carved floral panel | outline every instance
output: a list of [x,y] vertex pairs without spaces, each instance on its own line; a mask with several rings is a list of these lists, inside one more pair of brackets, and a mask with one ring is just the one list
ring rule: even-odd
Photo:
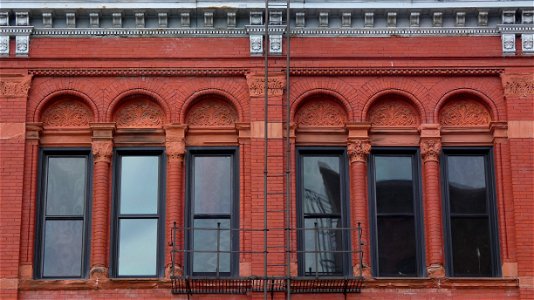
[[41,117],[44,127],[88,127],[89,123],[93,121],[93,115],[91,109],[81,101],[71,98],[67,98],[55,102],[47,108],[46,108]]
[[319,99],[309,101],[302,106],[298,111],[295,118],[298,126],[334,127],[341,127],[345,125],[347,118],[344,109],[338,104],[331,100]]
[[483,126],[489,124],[491,117],[489,112],[486,107],[476,100],[468,99],[459,99],[450,101],[444,105],[440,111],[439,117],[441,126]]
[[126,128],[154,128],[161,127],[164,123],[164,114],[159,105],[152,100],[140,97],[132,97],[131,99],[127,99],[117,110],[115,114],[115,120],[117,124],[117,127]]
[[368,113],[368,118],[372,125],[372,126],[393,127],[413,127],[419,125],[419,119],[417,111],[411,104],[404,100],[395,98],[393,99],[388,99],[380,101],[377,103],[373,104]]
[[233,126],[234,123],[238,121],[238,115],[235,109],[225,101],[217,99],[204,99],[194,104],[188,113],[186,119],[186,123],[193,126],[209,127],[214,126]]

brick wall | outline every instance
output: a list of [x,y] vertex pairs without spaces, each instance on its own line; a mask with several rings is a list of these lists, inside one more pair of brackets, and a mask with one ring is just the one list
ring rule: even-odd
[[[237,111],[240,129],[215,135],[190,130],[183,135],[189,145],[231,145],[240,147],[240,223],[242,227],[263,228],[264,117],[263,94],[254,94],[250,88],[250,76],[263,77],[263,57],[249,57],[247,38],[206,39],[190,38],[163,39],[119,38],[94,39],[74,38],[34,38],[31,43],[30,58],[2,58],[1,80],[21,87],[14,95],[5,89],[0,97],[0,183],[1,189],[0,220],[0,269],[1,297],[7,299],[129,298],[133,297],[186,299],[171,295],[168,279],[145,282],[109,281],[106,274],[90,275],[90,279],[50,281],[32,279],[38,154],[38,147],[90,146],[96,135],[94,128],[40,128],[41,116],[58,98],[68,95],[76,97],[91,113],[94,123],[113,122],[114,114],[124,97],[142,93],[160,106],[165,124],[184,125],[190,107],[199,99],[213,95],[223,99]],[[499,137],[488,128],[469,128],[461,135],[441,133],[443,145],[494,145],[499,219],[499,232],[503,278],[475,280],[447,279],[441,274],[437,278],[394,280],[367,278],[362,294],[349,296],[356,299],[450,299],[527,299],[534,296],[534,158],[534,101],[531,88],[524,93],[520,87],[532,85],[533,69],[522,67],[532,60],[528,57],[501,58],[500,37],[428,37],[410,38],[392,37],[388,38],[295,38],[292,42],[292,68],[324,68],[321,74],[292,76],[290,84],[291,113],[292,118],[306,101],[318,95],[326,95],[336,100],[345,112],[348,124],[363,124],[369,120],[367,115],[375,100],[392,95],[403,97],[413,108],[421,124],[440,124],[439,110],[448,100],[464,94],[476,99],[489,113],[492,121],[504,122],[509,129]],[[269,210],[283,210],[284,196],[273,194],[285,191],[283,125],[286,90],[279,88],[269,98],[269,173],[282,176],[269,178]],[[419,146],[419,133],[415,127],[401,134],[368,134],[373,145]],[[127,72],[110,74],[109,69],[140,68],[153,71],[180,68],[220,70],[227,68],[245,71],[171,74],[133,75]],[[122,136],[120,130],[110,134],[122,145],[166,145],[162,126],[133,140]],[[245,275],[263,275],[263,255],[243,254],[240,258],[240,274]],[[346,146],[350,129],[339,133],[324,131],[309,136],[320,145]],[[263,234],[247,232],[241,235],[240,249],[263,251]],[[184,201],[183,168],[178,175],[174,169],[170,174],[174,180],[168,191],[181,190],[178,197],[167,195],[167,200]],[[285,57],[270,59],[270,76],[284,82]],[[269,227],[284,227],[284,213],[269,214]],[[284,234],[271,232],[269,236],[270,246],[283,246]],[[293,146],[310,143],[297,128],[292,139]],[[109,241],[95,250],[106,265]],[[269,263],[282,264],[286,257],[281,253],[269,256]],[[111,201],[111,182],[98,197]],[[98,214],[99,225],[109,223],[109,211]],[[342,67],[357,70],[343,76],[330,69]],[[29,73],[34,74],[28,93],[23,87]],[[284,268],[269,268],[269,274],[284,275]],[[107,239],[109,228],[92,228]],[[379,74],[365,69],[369,67],[390,70]],[[294,297],[304,299],[325,298],[320,295]],[[93,178],[99,189],[107,182]],[[182,212],[172,214],[183,224]],[[360,184],[367,181],[361,176],[354,179]],[[255,294],[233,299],[262,297]],[[294,214],[295,190],[293,185],[292,200]],[[194,298],[218,299],[219,295]],[[294,169],[294,147],[290,161]],[[364,219],[367,212],[356,209]],[[294,273],[297,256],[292,256]],[[407,68],[426,71],[400,71]],[[514,82],[519,82],[519,89],[513,88]],[[467,71],[478,68],[490,71]],[[105,174],[105,168],[94,175]],[[440,246],[432,245],[434,253]],[[433,222],[426,216],[425,223]]]

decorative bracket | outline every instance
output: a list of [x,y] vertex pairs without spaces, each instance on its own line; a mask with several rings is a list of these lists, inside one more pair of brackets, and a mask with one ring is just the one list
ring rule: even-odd
[[[264,54],[264,48],[263,44],[265,33],[265,25],[247,25],[246,30],[249,35],[250,45],[250,54],[254,56],[260,56]],[[281,55],[283,47],[283,35],[286,30],[286,25],[269,25],[268,29],[269,43],[269,55]]]

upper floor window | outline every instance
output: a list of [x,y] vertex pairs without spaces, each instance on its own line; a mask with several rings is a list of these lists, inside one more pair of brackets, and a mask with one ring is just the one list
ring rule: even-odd
[[163,257],[162,253],[163,221],[163,187],[164,177],[163,158],[161,150],[117,150],[115,157],[114,197],[113,240],[113,261],[112,276],[117,277],[156,277],[160,276]]
[[424,272],[423,251],[423,234],[421,206],[420,179],[417,151],[409,149],[373,149],[370,162],[370,213],[372,240],[372,256],[375,276],[388,277],[410,277],[423,276]]
[[344,149],[336,148],[327,149],[313,148],[300,148],[298,152],[297,179],[298,185],[297,189],[298,229],[298,247],[299,251],[298,260],[299,274],[307,276],[312,275],[328,276],[337,275],[345,275],[350,273],[350,250],[348,223],[348,216],[346,155]]
[[491,150],[487,148],[462,149],[458,148],[444,148],[443,153],[442,166],[444,182],[444,214],[447,263],[449,276],[467,277],[480,276],[500,276],[496,203],[493,180],[493,171]]
[[88,243],[91,173],[91,162],[89,150],[43,150],[41,153],[39,198],[36,241],[36,253],[35,274],[37,278],[82,278],[86,276],[86,269],[88,258]]
[[186,256],[188,273],[194,275],[214,275],[233,276],[237,275],[238,263],[239,234],[237,230],[239,226],[238,209],[238,181],[237,148],[220,148],[216,149],[202,148],[194,148],[188,150],[187,161],[187,213],[186,228],[188,226],[186,246],[189,252]]

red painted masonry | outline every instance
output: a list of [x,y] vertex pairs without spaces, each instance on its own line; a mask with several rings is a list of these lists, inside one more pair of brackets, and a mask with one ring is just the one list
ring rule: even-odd
[[[2,57],[0,71],[2,87],[0,98],[0,299],[121,299],[142,297],[148,299],[188,299],[171,293],[169,274],[169,229],[175,221],[181,226],[184,221],[185,175],[184,156],[189,146],[233,146],[239,148],[239,223],[242,228],[263,228],[264,116],[264,94],[253,87],[263,76],[263,57],[250,57],[248,38],[32,38],[29,58]],[[296,227],[295,148],[302,146],[334,146],[347,148],[350,195],[350,214],[352,227],[361,222],[363,227],[365,283],[361,294],[348,295],[347,299],[534,299],[534,72],[532,57],[524,54],[503,58],[500,36],[456,37],[314,38],[296,37],[292,40],[290,90],[285,81],[285,58],[271,57],[269,63],[270,76],[278,85],[269,86],[269,172],[284,175],[285,98],[288,91],[291,99],[291,179],[288,184],[283,176],[268,179],[268,192],[282,192],[269,198],[269,209],[280,212],[269,214],[269,228],[284,227],[285,186],[291,184],[292,224]],[[450,278],[445,275],[441,185],[439,156],[422,153],[421,161],[427,277],[398,279],[374,278],[371,273],[367,155],[374,146],[407,146],[424,148],[426,139],[433,139],[441,147],[464,146],[489,146],[493,148],[498,216],[498,233],[502,278]],[[93,160],[89,276],[80,280],[34,280],[35,227],[38,184],[39,148],[53,148],[73,147],[91,149]],[[166,150],[165,274],[160,278],[143,280],[109,279],[110,227],[112,200],[113,147],[156,146]],[[239,257],[239,272],[241,276],[263,275],[263,256],[246,253]],[[154,117],[147,121],[142,117],[121,119],[121,110],[127,108],[136,113],[133,99],[147,100]],[[240,250],[263,251],[263,233],[246,232],[240,235]],[[283,232],[269,232],[270,246],[283,246],[285,241]],[[303,111],[313,108],[314,101],[330,113],[327,117],[318,110],[307,120]],[[270,264],[285,263],[284,253],[269,255]],[[264,297],[260,292],[224,299],[252,299]],[[450,125],[447,114],[461,114],[461,123]],[[325,299],[325,295],[294,295],[293,299]],[[285,269],[274,267],[267,270],[270,275],[285,275]],[[297,255],[291,255],[291,268],[295,276],[297,268]],[[220,299],[219,295],[203,295],[192,299]],[[379,108],[390,113],[386,119],[380,119]],[[343,294],[331,294],[327,299],[344,299]],[[461,110],[467,108],[477,112],[473,115]],[[292,245],[296,248],[296,235],[292,235]],[[284,294],[276,293],[275,299],[283,299]],[[183,236],[178,236],[178,243],[184,244]],[[79,117],[79,123],[72,116],[74,111]]]

